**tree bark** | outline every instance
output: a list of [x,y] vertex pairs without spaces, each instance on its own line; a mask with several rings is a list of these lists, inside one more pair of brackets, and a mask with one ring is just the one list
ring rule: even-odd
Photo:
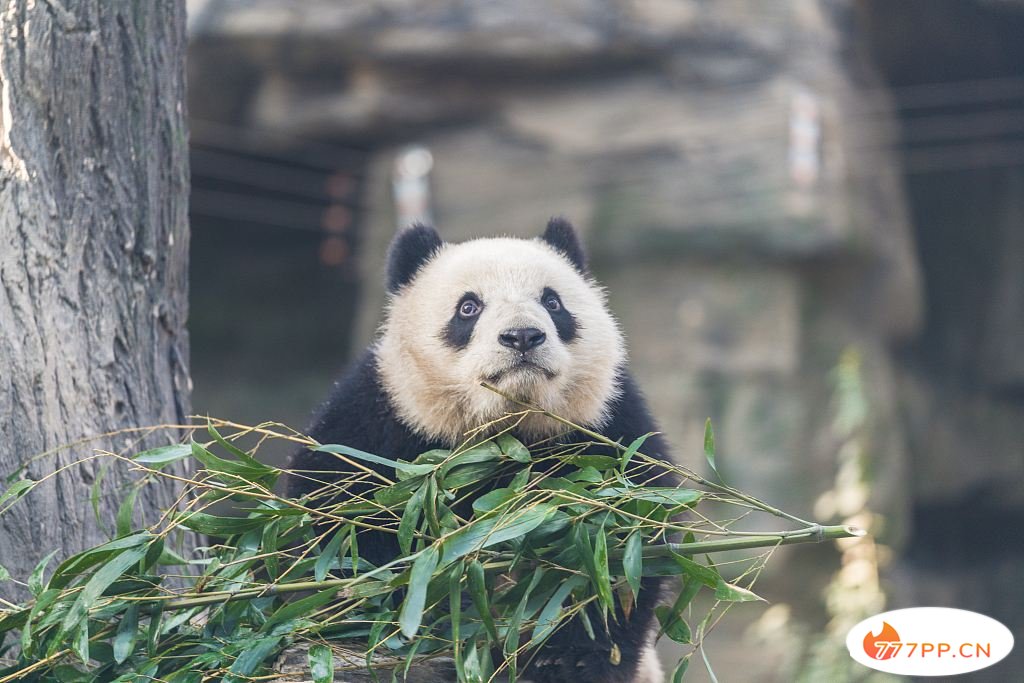
[[[184,0],[0,0],[0,476],[7,476],[31,458],[83,438],[130,427],[180,422],[188,411],[190,384],[187,369],[188,164],[184,74],[185,18]],[[41,557],[57,548],[64,554],[108,538],[93,518],[89,491],[110,460],[94,460],[47,481],[0,518],[0,563],[22,580]],[[170,443],[172,431],[146,435],[120,434],[57,451],[31,463],[26,474],[34,480],[99,448],[119,451]],[[110,521],[130,475],[121,466],[103,474],[100,516]],[[173,503],[174,486],[155,484],[143,490],[136,507],[150,514]]]

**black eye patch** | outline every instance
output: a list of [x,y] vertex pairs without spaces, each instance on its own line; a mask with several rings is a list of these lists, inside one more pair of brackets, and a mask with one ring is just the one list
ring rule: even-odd
[[479,318],[479,311],[476,315],[467,316],[459,313],[467,302],[475,302],[481,311],[483,303],[473,292],[466,292],[459,300],[454,309],[452,316],[444,328],[442,334],[442,338],[445,344],[457,350],[462,350],[467,347],[471,339],[476,322]]
[[[543,291],[541,297],[541,303],[552,319],[559,337],[565,343],[569,343],[577,337],[578,326],[575,318],[562,302],[557,292],[547,286]],[[557,301],[558,306],[551,306],[552,300]]]

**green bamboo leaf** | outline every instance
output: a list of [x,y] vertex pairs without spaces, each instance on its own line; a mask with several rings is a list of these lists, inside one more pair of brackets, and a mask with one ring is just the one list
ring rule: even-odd
[[411,476],[424,475],[434,471],[435,466],[430,464],[418,464],[385,458],[343,445],[329,444],[312,449],[318,452],[324,452],[354,458],[376,464],[384,465]]
[[[499,460],[502,454],[501,449],[492,440],[478,445],[445,460],[439,468],[439,476],[444,477],[455,468],[460,466],[492,462]],[[493,471],[493,467],[487,467],[486,471]]]
[[28,587],[31,593],[35,596],[39,596],[44,587],[43,577],[47,566],[49,562],[60,550],[54,550],[41,559],[36,565],[30,575],[28,581]]
[[677,643],[688,644],[692,642],[692,638],[690,630],[686,622],[676,613],[669,607],[664,605],[656,607],[655,613],[661,626],[661,632]]
[[609,487],[597,491],[596,495],[600,497],[626,497],[636,500],[642,500],[656,503],[660,505],[675,506],[691,505],[697,502],[703,496],[701,491],[687,489],[666,487]]
[[316,561],[314,568],[314,575],[316,582],[322,582],[326,577],[331,565],[339,557],[339,551],[343,538],[348,537],[348,529],[343,529],[336,532]]
[[707,418],[705,423],[704,444],[704,452],[707,460],[712,470],[719,475],[715,460],[715,439],[711,419]]
[[497,437],[497,444],[503,454],[507,457],[517,462],[524,463],[530,463],[532,459],[529,450],[517,439],[510,434],[506,433]]
[[282,639],[281,635],[257,639],[236,658],[229,671],[238,676],[249,676],[259,669],[265,660],[278,649]]
[[531,637],[531,646],[537,646],[549,637],[560,623],[562,612],[562,604],[572,591],[585,583],[585,579],[578,575],[574,575],[559,585],[541,611]]
[[418,630],[422,620],[426,597],[427,588],[439,561],[439,555],[437,547],[432,545],[427,547],[414,562],[410,573],[408,593],[399,614],[399,624],[401,632],[405,637],[410,638],[414,637]]
[[679,661],[672,675],[672,683],[681,683],[689,665],[692,653],[689,653]]
[[600,600],[606,609],[614,610],[614,599],[611,586],[611,580],[608,561],[607,539],[603,525],[595,535],[593,558],[595,573],[592,577],[597,590]]
[[722,579],[716,570],[712,568],[698,563],[684,556],[673,553],[672,556],[673,560],[682,568],[685,573],[711,588],[715,590]]
[[113,653],[114,661],[118,664],[123,663],[133,652],[138,634],[138,603],[132,602],[121,618],[113,644]]
[[131,533],[132,527],[134,506],[140,489],[134,486],[119,507],[116,516],[115,528],[117,537],[121,537],[126,536]]
[[[519,648],[520,627],[530,597],[545,572],[544,568],[538,568],[534,570],[532,578],[511,617],[507,628],[504,649],[505,655],[510,658]],[[515,681],[514,659],[511,659],[510,679]]]
[[335,673],[333,653],[330,647],[324,644],[318,643],[311,646],[307,654],[310,671],[313,683],[333,683]]
[[484,568],[478,560],[473,560],[468,566],[468,583],[472,601],[484,624],[486,630],[492,642],[498,642],[498,635],[495,623],[490,608]]
[[424,515],[431,534],[436,537],[441,536],[441,527],[440,518],[438,512],[438,488],[436,476],[430,476],[426,478],[424,499],[423,503]]
[[[688,577],[683,584],[682,589],[671,607],[669,613],[677,619],[682,619],[685,610],[700,589],[703,584],[698,580]],[[661,633],[657,636],[660,638]],[[664,629],[664,622],[662,627]]]
[[[64,619],[61,626],[61,633],[67,633],[76,628],[85,628],[88,620],[88,611],[103,592],[128,569],[139,562],[146,554],[149,546],[137,546],[122,551],[104,563],[92,576],[79,593]],[[54,643],[59,644],[60,638],[55,638]],[[88,663],[88,656],[82,659]],[[86,643],[85,649],[87,654],[88,647]]]
[[217,443],[237,458],[243,463],[255,469],[274,469],[258,460],[223,437],[213,425],[212,422],[208,422],[207,430]]
[[273,627],[296,618],[306,616],[334,599],[339,588],[331,587],[297,600],[286,603],[275,611],[259,629],[264,633],[270,633]]
[[519,471],[513,478],[507,487],[513,491],[520,492],[528,484],[531,473],[531,468],[526,468]]
[[151,657],[156,656],[159,642],[159,638],[163,613],[163,601],[154,604],[151,608],[149,614],[149,623],[147,631],[147,652]]
[[413,536],[423,511],[423,505],[429,483],[423,483],[416,491],[406,504],[399,525],[397,536],[399,547],[403,555],[409,555],[411,551]]
[[0,565],[0,582],[5,582],[10,580],[11,576],[8,570],[2,565]]
[[444,488],[451,490],[456,490],[486,480],[492,480],[499,465],[495,462],[486,461],[459,465],[451,469],[444,478]]
[[492,490],[473,501],[472,505],[474,512],[478,515],[482,515],[495,509],[507,502],[514,499],[517,495],[516,491],[510,488],[500,488]]
[[20,479],[13,482],[0,496],[0,511],[4,504],[18,500],[30,491],[36,485],[36,481],[29,479]]
[[257,517],[223,517],[200,512],[186,512],[181,514],[179,524],[184,527],[200,533],[211,536],[226,537],[257,529],[267,522]]
[[539,504],[532,507],[481,520],[474,521],[448,536],[443,543],[443,553],[442,564],[446,565],[474,551],[523,536],[544,523],[555,510],[553,506],[546,504]]
[[643,541],[642,534],[638,531],[630,535],[627,540],[622,561],[625,578],[633,593],[634,599],[638,598],[643,571],[642,567],[643,563],[642,553],[643,545]]
[[191,441],[191,454],[197,460],[208,470],[237,476],[245,480],[251,479],[257,480],[276,471],[271,468],[250,458],[251,463],[227,460],[214,455],[201,444],[195,441]]
[[656,433],[652,432],[641,436],[632,441],[623,453],[620,459],[619,466],[621,472],[625,474],[629,463],[639,450],[647,439],[654,435]]
[[462,592],[461,583],[465,567],[463,559],[453,566],[449,576],[449,615],[452,632],[453,656],[457,671],[458,680],[465,680],[464,665],[462,657],[461,625]]
[[181,460],[190,456],[192,452],[192,448],[190,444],[186,443],[181,443],[151,449],[138,454],[132,459],[136,462],[146,465],[152,469],[159,469],[168,464]]
[[[41,614],[45,614],[53,604],[63,593],[59,590],[47,590],[36,594],[36,598],[27,619],[25,620],[21,635],[21,646],[24,655],[31,655],[42,650],[45,639],[34,639],[33,625]],[[1,634],[4,629],[0,629]]]
[[727,582],[719,576],[715,588],[715,598],[722,601],[733,602],[764,601],[765,600],[748,589]]

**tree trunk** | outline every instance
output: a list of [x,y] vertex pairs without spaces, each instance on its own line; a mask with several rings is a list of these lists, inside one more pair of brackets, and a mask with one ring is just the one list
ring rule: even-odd
[[[180,422],[188,409],[190,383],[187,370],[188,163],[184,73],[185,19],[184,0],[2,0],[0,7],[0,476],[7,476],[32,457],[87,437],[130,427]],[[106,539],[89,506],[92,485],[109,459],[75,467],[39,487],[0,518],[0,563],[22,580],[42,556],[57,548],[64,554]],[[26,474],[34,480],[101,447],[115,451],[167,444],[174,434],[164,430],[139,441],[139,434],[121,434],[59,450],[31,463]],[[123,467],[112,467],[103,477],[99,511],[109,524],[129,476]],[[173,504],[174,487],[155,484],[143,491],[136,506],[152,519],[154,510]]]

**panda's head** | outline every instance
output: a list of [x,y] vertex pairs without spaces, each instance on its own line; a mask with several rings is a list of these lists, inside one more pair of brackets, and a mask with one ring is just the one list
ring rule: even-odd
[[[433,229],[416,225],[397,234],[390,249],[388,263],[389,308],[376,349],[377,365],[386,393],[404,424],[425,437],[458,444],[468,431],[522,408],[481,385],[485,382],[522,401],[532,403],[583,426],[600,427],[619,390],[619,372],[626,356],[621,332],[607,308],[603,291],[589,276],[577,234],[568,221],[553,219],[540,239],[484,238],[456,244],[444,243]],[[542,438],[566,429],[558,422],[534,413],[521,422],[518,430],[529,438]]]

